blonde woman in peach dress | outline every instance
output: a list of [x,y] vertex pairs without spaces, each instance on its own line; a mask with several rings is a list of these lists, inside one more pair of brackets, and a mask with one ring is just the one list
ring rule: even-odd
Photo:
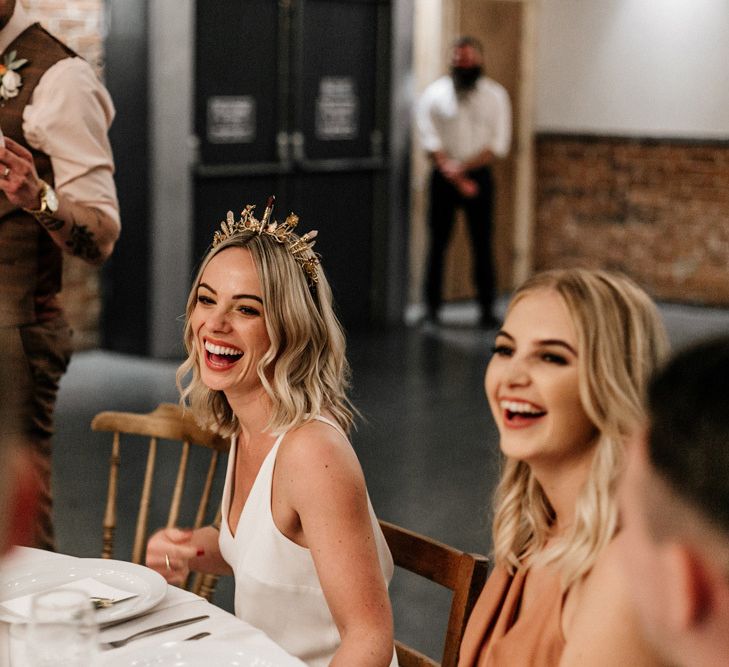
[[545,272],[531,278],[517,290],[508,308],[503,326],[496,336],[494,353],[486,371],[485,390],[500,436],[500,447],[505,460],[496,496],[493,531],[495,567],[471,615],[462,644],[459,663],[460,667],[589,666],[659,665],[639,633],[616,553],[622,538],[614,488],[622,466],[624,440],[643,418],[642,398],[650,374],[668,350],[660,315],[649,297],[629,279],[611,273],[578,269]]

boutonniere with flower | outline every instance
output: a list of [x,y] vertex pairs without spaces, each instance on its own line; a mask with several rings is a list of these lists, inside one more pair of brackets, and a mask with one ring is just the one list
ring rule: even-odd
[[29,61],[26,58],[16,59],[17,52],[14,50],[4,56],[3,61],[0,65],[0,97],[4,100],[8,100],[17,96],[22,83],[22,78],[17,71]]

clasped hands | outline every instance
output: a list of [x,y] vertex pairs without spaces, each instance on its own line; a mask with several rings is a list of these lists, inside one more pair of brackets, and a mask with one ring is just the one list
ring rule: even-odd
[[479,187],[477,182],[466,175],[466,171],[462,163],[454,159],[448,158],[439,163],[438,167],[444,178],[454,185],[454,186],[463,197],[469,199],[476,197],[479,192]]

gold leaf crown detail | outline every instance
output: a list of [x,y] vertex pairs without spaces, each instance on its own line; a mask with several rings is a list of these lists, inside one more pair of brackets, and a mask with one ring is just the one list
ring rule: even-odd
[[293,231],[298,224],[299,218],[296,214],[290,213],[281,225],[276,221],[270,221],[275,199],[272,195],[268,200],[264,214],[260,221],[253,214],[255,206],[251,204],[246,205],[239,220],[235,220],[232,210],[227,212],[226,220],[221,223],[221,230],[215,232],[212,243],[213,249],[225,241],[246,231],[269,236],[287,247],[288,251],[302,268],[307,278],[309,285],[313,287],[318,283],[318,274],[319,256],[312,251],[318,231],[314,230],[304,234],[300,237]]

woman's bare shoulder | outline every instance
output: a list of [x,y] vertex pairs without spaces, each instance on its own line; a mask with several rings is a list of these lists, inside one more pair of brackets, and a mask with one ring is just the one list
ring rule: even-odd
[[589,664],[597,667],[620,664],[643,666],[661,665],[661,662],[649,647],[641,633],[639,623],[633,607],[628,585],[623,574],[624,570],[621,564],[621,551],[624,547],[621,536],[617,535],[606,547],[597,559],[595,565],[576,589],[577,598],[571,616],[569,627],[565,628],[565,649],[560,665],[564,667]]
[[359,462],[348,438],[338,429],[323,421],[312,420],[287,432],[282,442],[277,459],[277,465],[283,468],[311,474],[331,474],[336,472],[354,475],[358,478],[361,474]]

